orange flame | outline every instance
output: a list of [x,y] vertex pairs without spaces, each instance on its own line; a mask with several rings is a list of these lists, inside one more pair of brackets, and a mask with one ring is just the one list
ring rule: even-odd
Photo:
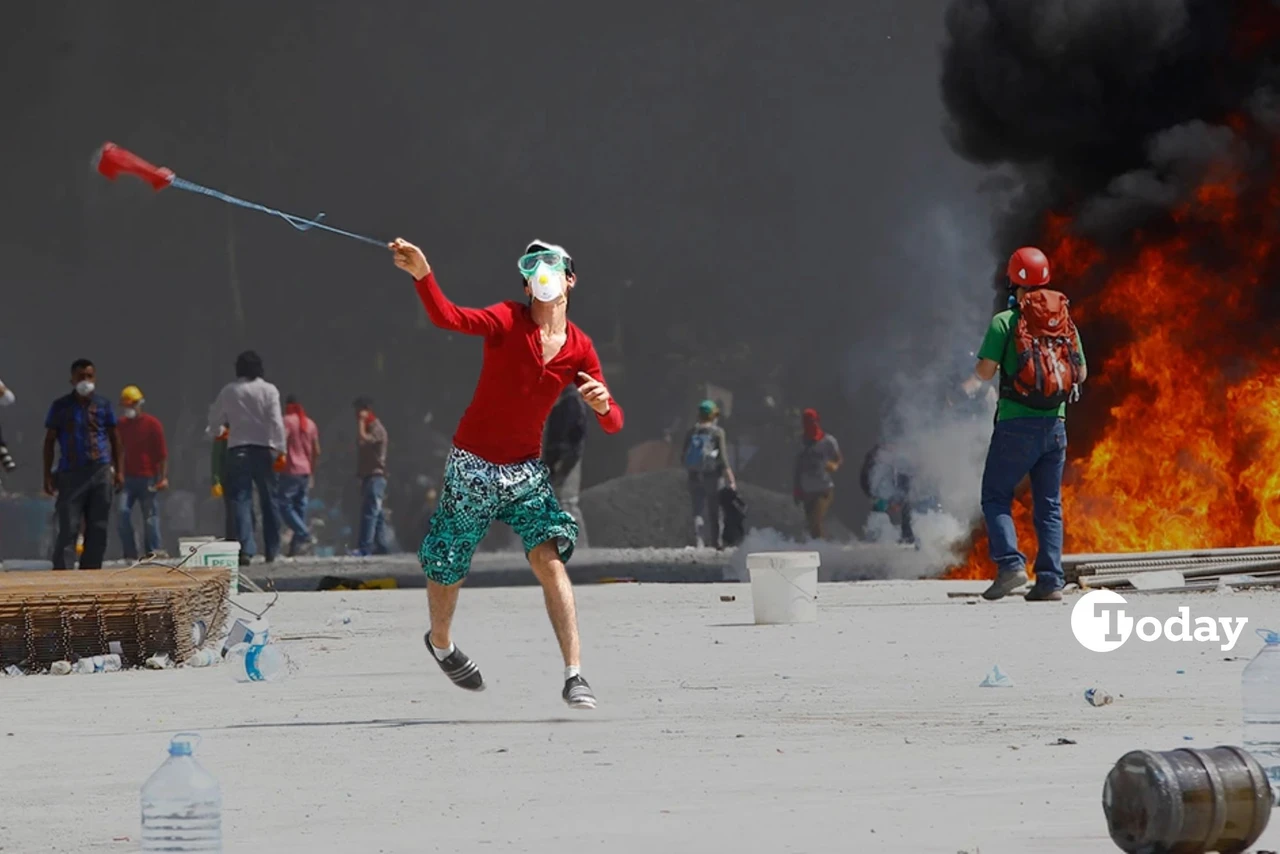
[[[1091,401],[1110,401],[1107,420],[1096,442],[1081,455],[1070,456],[1063,492],[1066,552],[1116,552],[1254,545],[1280,542],[1280,372],[1280,351],[1273,347],[1251,351],[1249,341],[1262,340],[1254,314],[1268,268],[1275,263],[1276,202],[1280,200],[1280,183],[1242,210],[1242,191],[1232,176],[1207,182],[1173,217],[1173,234],[1138,240],[1142,247],[1131,261],[1119,262],[1072,234],[1068,217],[1049,216],[1045,239],[1058,281],[1071,282],[1106,260],[1111,271],[1100,291],[1072,306],[1088,349],[1092,323],[1118,329],[1124,341],[1100,363],[1093,359],[1084,403],[1074,406],[1071,420],[1091,416]],[[978,531],[965,563],[948,571],[951,578],[992,578],[985,533]],[[1034,538],[1029,498],[1015,502],[1014,518],[1024,552],[1033,552]]]

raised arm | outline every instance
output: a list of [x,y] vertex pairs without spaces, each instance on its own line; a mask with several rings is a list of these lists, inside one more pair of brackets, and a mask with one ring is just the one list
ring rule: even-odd
[[605,383],[599,359],[593,344],[588,344],[588,350],[577,378],[579,391],[586,402],[595,413],[598,421],[605,432],[611,434],[619,432],[624,424],[624,415],[622,409],[612,397]]
[[482,309],[459,307],[443,294],[421,249],[397,237],[389,246],[393,253],[395,266],[413,275],[416,290],[433,324],[442,329],[460,333],[487,337],[499,334],[509,328],[511,319],[509,312],[500,305]]

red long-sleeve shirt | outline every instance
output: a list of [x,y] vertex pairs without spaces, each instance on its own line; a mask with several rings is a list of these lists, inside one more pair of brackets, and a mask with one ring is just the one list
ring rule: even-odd
[[[572,322],[567,323],[567,340],[558,354],[547,363],[543,363],[541,334],[527,305],[510,300],[481,309],[458,307],[444,295],[431,273],[416,282],[416,289],[433,324],[442,329],[484,337],[484,354],[481,372],[473,399],[462,417],[454,437],[455,446],[495,464],[510,464],[540,457],[544,422],[566,384],[585,382],[577,375],[580,371],[604,383],[599,359],[591,339]],[[623,428],[624,414],[617,402],[612,400],[608,413],[596,416],[605,433],[616,433]]]
[[165,433],[162,424],[158,419],[146,412],[140,412],[134,419],[120,418],[117,424],[117,429],[123,452],[123,470],[126,477],[158,477],[161,463],[167,459],[167,447]]

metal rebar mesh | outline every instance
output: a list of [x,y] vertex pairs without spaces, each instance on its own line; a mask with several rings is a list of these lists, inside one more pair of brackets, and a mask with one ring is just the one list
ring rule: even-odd
[[119,643],[124,666],[136,666],[152,655],[167,654],[176,662],[182,662],[198,649],[193,628],[203,623],[199,638],[216,637],[227,621],[230,571],[223,569],[174,570],[158,567],[142,567],[125,570],[0,573],[0,667],[15,664],[27,670],[47,668],[53,662],[109,653],[112,642]]

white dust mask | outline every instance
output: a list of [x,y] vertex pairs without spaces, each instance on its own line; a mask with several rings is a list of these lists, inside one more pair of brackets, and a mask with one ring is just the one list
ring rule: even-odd
[[527,280],[534,298],[542,302],[556,302],[565,292],[566,280],[564,270],[540,262],[535,271]]
[[83,397],[89,397],[94,393],[96,386],[93,381],[83,380],[76,384],[75,389],[78,394]]

